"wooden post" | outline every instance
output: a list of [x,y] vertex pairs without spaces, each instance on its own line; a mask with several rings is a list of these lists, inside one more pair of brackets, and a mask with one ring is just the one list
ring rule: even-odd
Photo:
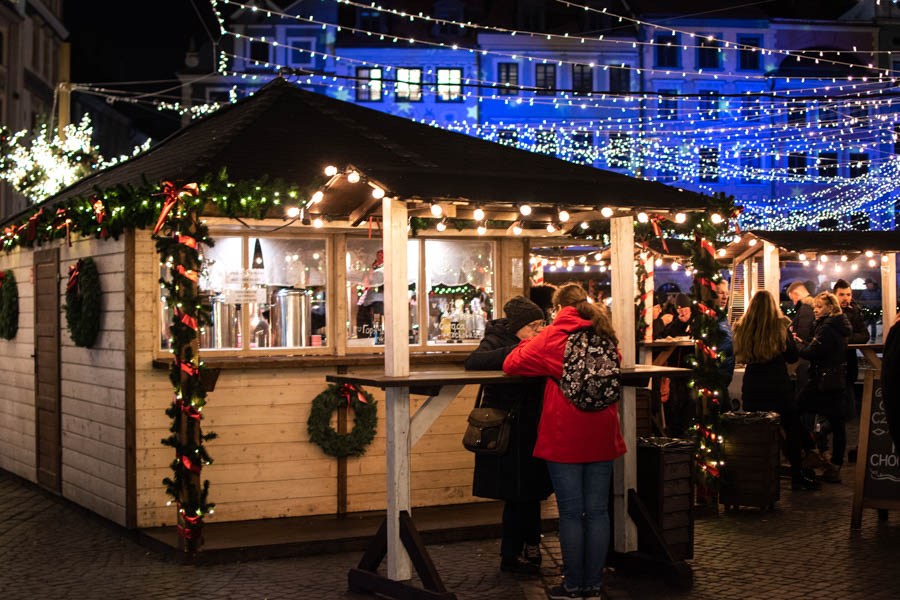
[[[382,204],[383,223],[385,335],[385,374],[389,376],[405,376],[409,374],[409,351],[408,336],[409,326],[407,264],[407,208],[405,202],[392,198],[385,197]],[[387,577],[392,580],[411,580],[411,564],[400,538],[400,511],[410,512],[410,420],[409,389],[405,387],[389,387],[386,392],[387,517]]]
[[763,263],[764,289],[770,292],[778,304],[780,295],[780,273],[779,250],[777,246],[767,241],[763,241]]
[[[635,317],[633,308],[636,291],[636,278],[634,260],[634,233],[633,216],[611,218],[611,282],[613,305],[613,323],[619,342],[619,348],[622,353],[622,367],[631,367],[635,366]],[[618,552],[628,552],[637,550],[637,529],[628,514],[627,498],[629,489],[637,489],[636,474],[636,450],[635,387],[622,387],[621,399],[618,405],[620,424],[627,448],[627,454],[615,461],[613,478],[615,531],[614,549]]]
[[883,327],[882,343],[887,338],[888,332],[896,317],[897,289],[896,253],[886,253],[882,255],[881,262]]
[[653,313],[655,284],[654,275],[655,264],[652,254],[648,253],[648,257],[645,266],[647,276],[643,291],[650,292],[644,302],[644,309],[647,311],[645,317],[647,325],[644,337],[644,341],[648,342],[652,342],[653,338]]

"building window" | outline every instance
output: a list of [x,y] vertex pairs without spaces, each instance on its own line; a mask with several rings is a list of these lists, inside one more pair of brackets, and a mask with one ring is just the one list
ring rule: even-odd
[[893,130],[893,150],[894,154],[900,154],[900,123],[895,123]]
[[740,115],[743,120],[748,121],[757,120],[759,119],[762,106],[758,99],[742,99],[740,102]]
[[680,65],[680,48],[677,35],[657,35],[655,38],[655,66],[661,68],[678,68]]
[[579,131],[572,134],[571,139],[571,149],[572,161],[578,164],[592,164],[596,159],[596,152],[594,148],[594,137],[592,132]]
[[510,129],[506,130],[502,130],[498,131],[497,136],[497,142],[503,145],[508,146],[517,147],[517,131],[514,129]]
[[499,89],[499,95],[518,95],[519,90],[518,87],[519,83],[518,72],[518,63],[498,63],[498,81],[503,85]]
[[408,102],[418,102],[422,100],[422,89],[421,85],[422,77],[422,69],[418,68],[396,68],[396,74],[395,93],[397,101]]
[[288,65],[294,67],[306,67],[315,65],[315,56],[312,51],[314,47],[314,38],[288,38],[286,41],[288,48]]
[[850,226],[852,230],[861,231],[866,231],[870,229],[870,218],[868,214],[864,213],[852,213],[850,216]]
[[677,118],[677,106],[678,108],[677,90],[665,89],[667,90],[658,90],[660,95],[658,98],[658,117],[661,119],[672,120]]
[[631,91],[631,68],[627,66],[623,67],[611,67],[609,69],[609,91],[612,93],[627,93]]
[[356,86],[356,101],[363,102],[380,102],[382,99],[382,70],[378,68],[361,67],[356,69],[356,75],[357,79]]
[[552,64],[539,64],[535,66],[535,88],[543,88],[535,93],[537,95],[555,95],[556,81],[556,65]]
[[761,160],[760,156],[751,152],[742,152],[740,156],[740,167],[741,169],[740,180],[742,184],[756,184],[760,183],[759,175],[761,167]]
[[850,106],[849,113],[850,118],[852,119],[851,124],[854,124],[858,127],[868,127],[868,106],[863,103],[858,103]]
[[794,124],[805,125],[807,120],[807,106],[800,104],[802,105],[794,106],[788,108],[787,119],[787,124]]
[[720,42],[716,40],[710,40],[706,38],[700,38],[697,50],[697,64],[699,69],[721,69],[721,55],[719,50],[721,46]]
[[429,344],[477,343],[483,336],[486,322],[493,318],[494,285],[493,246],[492,242],[450,240],[425,240],[424,244],[427,303],[427,339]]
[[818,108],[818,119],[821,125],[826,125],[836,123],[839,116],[835,105],[830,105],[820,101]]
[[851,153],[849,156],[850,161],[849,172],[849,176],[852,178],[860,177],[868,173],[869,167],[869,158],[867,153]]
[[386,30],[385,25],[385,19],[381,10],[362,8],[357,8],[357,25],[359,29],[375,32],[383,32]]
[[576,64],[572,66],[572,88],[575,95],[579,95],[589,93],[593,91],[593,70],[590,66]]
[[819,177],[825,177],[832,178],[838,176],[837,152],[823,152],[819,154],[818,165],[818,173]]
[[788,174],[793,177],[799,177],[807,175],[807,158],[805,154],[801,153],[790,153],[788,156]]
[[538,153],[550,156],[556,156],[558,150],[556,133],[554,131],[540,130],[535,133],[535,146],[534,151]]
[[719,150],[716,148],[700,148],[699,153],[699,181],[703,183],[715,183],[719,181]]
[[698,107],[700,111],[699,117],[704,120],[715,120],[719,118],[719,97],[717,91],[713,90],[701,90],[699,93],[700,99],[698,102]]
[[268,43],[259,41],[251,41],[250,43],[249,52],[250,60],[259,63],[266,63],[270,62],[270,47]]
[[443,102],[460,102],[463,100],[462,91],[462,69],[458,68],[438,68],[437,73],[438,90],[437,100]]
[[740,47],[739,54],[739,70],[760,70],[760,53],[757,49],[761,44],[761,38],[758,36],[738,36],[738,43]]

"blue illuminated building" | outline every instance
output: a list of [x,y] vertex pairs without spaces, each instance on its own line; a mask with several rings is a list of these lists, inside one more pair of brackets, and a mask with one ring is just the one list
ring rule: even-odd
[[[795,229],[894,229],[896,216],[894,182],[898,179],[895,102],[884,92],[892,88],[890,55],[878,50],[893,50],[892,20],[899,16],[892,4],[831,2],[773,3],[781,6],[717,3],[718,10],[708,13],[709,2],[580,2],[594,8],[587,11],[543,0],[392,2],[388,8],[411,11],[404,19],[362,2],[339,5],[331,0],[303,0],[286,6],[267,0],[256,0],[257,11],[245,7],[226,17],[222,46],[228,69],[224,75],[195,79],[220,59],[207,49],[196,53],[181,78],[197,82],[186,88],[185,96],[219,102],[243,96],[281,72],[309,89],[374,109],[564,158],[692,189],[730,194],[747,208],[744,219],[747,226]],[[673,29],[652,25],[675,18]],[[457,25],[469,22],[495,29]]]

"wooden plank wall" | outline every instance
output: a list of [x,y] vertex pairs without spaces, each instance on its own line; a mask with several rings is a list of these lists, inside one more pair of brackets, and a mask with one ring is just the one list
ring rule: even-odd
[[31,356],[34,351],[34,305],[32,277],[32,254],[30,250],[18,249],[9,253],[0,253],[0,270],[12,270],[16,278],[19,296],[19,327],[16,337],[10,340],[0,338],[0,425],[0,467],[30,481],[36,481],[34,363]]
[[[214,463],[204,469],[203,476],[211,481],[210,500],[218,504],[210,520],[228,521],[335,513],[337,505],[337,459],[325,455],[307,439],[306,424],[313,398],[326,388],[323,378],[335,368],[314,368],[300,370],[272,369],[223,370],[204,410],[204,429],[220,435],[207,445]],[[135,342],[136,348],[135,407],[137,464],[137,526],[146,527],[175,524],[175,509],[168,502],[161,479],[172,474],[169,465],[175,456],[173,450],[159,442],[168,435],[169,418],[164,413],[172,401],[173,392],[166,371],[153,368],[151,363],[155,344],[154,323],[159,296],[159,262],[149,233],[138,231],[135,240]],[[471,385],[442,415],[412,451],[412,506],[460,503],[478,500],[471,496],[473,455],[462,448],[461,439],[477,388]],[[348,511],[385,509],[385,471],[384,394],[379,390],[371,390],[379,403],[377,435],[364,457],[348,459]],[[417,396],[413,398],[413,411],[425,400]],[[368,367],[369,372],[384,372],[381,368]]]
[[[62,441],[62,490],[65,497],[119,524],[126,524],[126,473],[125,450],[126,429],[125,352],[125,239],[115,240],[78,239],[73,237],[73,246],[60,243],[60,289]],[[101,330],[93,348],[77,347],[71,339],[66,323],[64,311],[66,286],[69,267],[83,257],[92,257],[98,269],[102,294]]]

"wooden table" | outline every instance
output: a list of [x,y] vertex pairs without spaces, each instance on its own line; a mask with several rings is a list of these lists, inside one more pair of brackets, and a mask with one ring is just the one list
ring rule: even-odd
[[[444,410],[458,395],[464,386],[474,384],[487,385],[520,383],[534,378],[507,375],[501,371],[421,371],[402,376],[338,374],[325,376],[330,383],[377,387],[386,390],[387,516],[357,567],[350,570],[348,577],[351,590],[379,594],[387,598],[453,600],[457,597],[445,587],[413,523],[410,513],[410,451]],[[691,372],[687,369],[637,364],[634,368],[621,368],[622,383],[626,386],[645,386],[652,376],[684,377]],[[398,564],[402,564],[404,548],[420,577],[425,589],[417,588],[396,576]],[[614,509],[621,515],[628,514],[627,491],[615,494]],[[423,405],[409,417],[409,394],[421,394],[429,396]],[[377,574],[377,567],[386,557],[388,561],[388,577]],[[637,440],[625,440],[633,451]]]

